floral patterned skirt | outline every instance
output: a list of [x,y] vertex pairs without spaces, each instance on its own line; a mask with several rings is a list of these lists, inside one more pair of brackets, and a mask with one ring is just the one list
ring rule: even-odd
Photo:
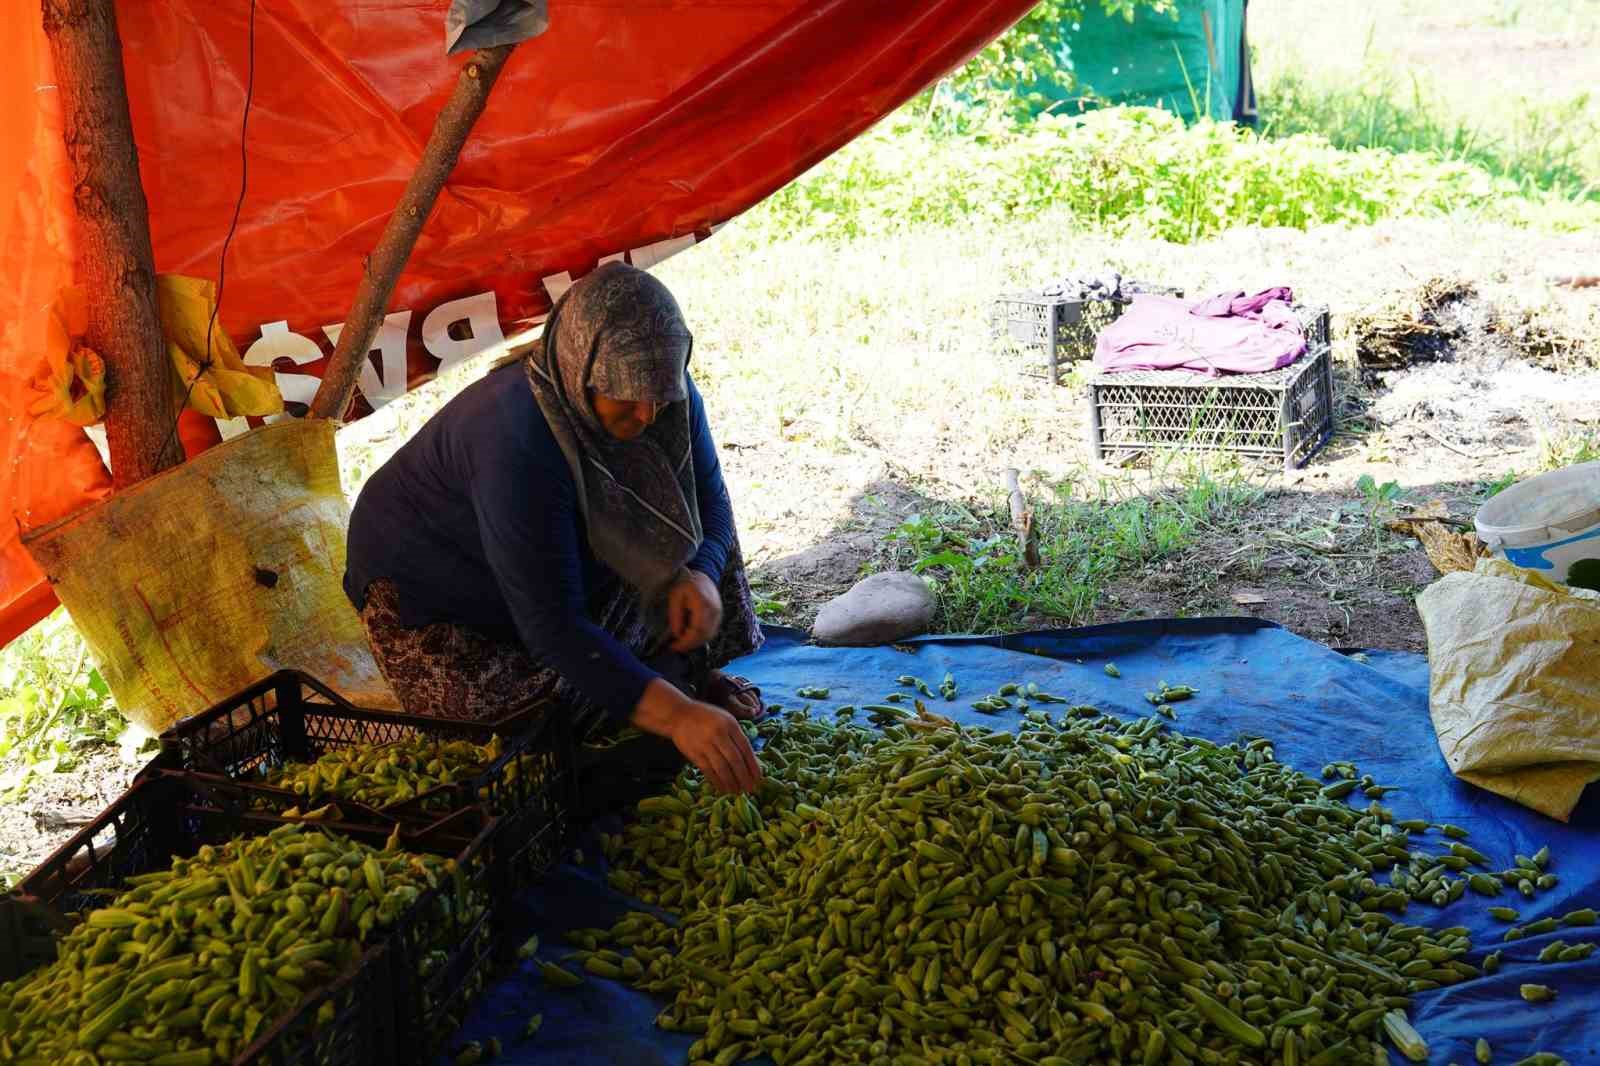
[[[550,667],[537,663],[520,641],[463,625],[441,622],[415,627],[402,625],[398,589],[392,581],[379,578],[368,587],[361,618],[382,673],[407,712],[460,719],[495,720],[538,701],[568,712],[580,737],[604,718],[601,710]],[[711,671],[760,647],[762,636],[737,540],[730,550],[720,585],[723,608],[722,625],[706,647],[683,655],[660,653],[644,660],[693,698],[703,695]],[[644,659],[652,635],[638,596],[632,589],[615,582],[591,601],[591,618],[623,644]]]

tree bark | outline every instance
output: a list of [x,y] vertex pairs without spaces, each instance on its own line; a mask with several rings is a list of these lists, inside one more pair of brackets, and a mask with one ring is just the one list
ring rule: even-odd
[[348,407],[362,362],[366,360],[401,273],[472,128],[485,107],[490,91],[514,48],[514,44],[479,50],[461,71],[453,93],[438,116],[420,160],[366,265],[354,302],[309,410],[310,417],[342,418]]
[[51,47],[64,121],[64,139],[73,174],[79,250],[78,267],[88,307],[87,344],[103,357],[107,373],[106,427],[114,484],[118,489],[133,484],[181,461],[182,450],[175,437],[165,448],[176,418],[176,405],[158,313],[147,204],[141,184],[113,0],[42,0],[43,28]]

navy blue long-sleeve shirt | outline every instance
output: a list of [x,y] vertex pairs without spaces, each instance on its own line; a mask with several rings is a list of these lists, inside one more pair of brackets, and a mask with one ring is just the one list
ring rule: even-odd
[[[496,369],[457,395],[371,477],[357,498],[349,527],[345,592],[359,611],[370,583],[384,577],[396,583],[403,624],[457,623],[521,641],[535,660],[553,668],[608,713],[623,719],[633,712],[647,684],[659,675],[589,617],[590,594],[619,579],[591,554],[570,468],[534,397],[519,363]],[[719,583],[734,536],[733,515],[700,396],[691,379],[688,383],[694,470],[704,544],[687,565]]]

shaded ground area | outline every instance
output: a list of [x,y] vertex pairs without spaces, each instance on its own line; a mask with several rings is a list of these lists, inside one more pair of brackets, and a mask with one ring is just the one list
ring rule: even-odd
[[35,777],[25,796],[8,805],[5,817],[0,820],[0,879],[19,877],[45,859],[51,852],[99,814],[127,788],[139,766],[121,759],[115,746],[104,746],[85,751],[72,770]]
[[1361,500],[1339,495],[1286,491],[1270,495],[1241,518],[1235,530],[1200,538],[1174,558],[1110,583],[1094,621],[1111,621],[1126,617],[1245,615],[1273,620],[1304,636],[1335,646],[1354,646],[1423,651],[1427,645],[1410,600],[1437,575],[1422,548],[1375,528],[1367,521]]
[[[1106,580],[1089,609],[1070,616],[1019,610],[1010,629],[1027,629],[1107,622],[1135,618],[1245,615],[1273,620],[1307,637],[1330,644],[1421,651],[1427,646],[1411,601],[1438,574],[1415,540],[1394,535],[1376,524],[1362,495],[1280,487],[1184,538],[1183,543],[1154,562],[1127,565]],[[755,565],[753,579],[768,619],[807,626],[820,605],[869,570],[913,561],[888,538],[901,523],[918,515],[972,511],[965,502],[922,495],[894,481],[882,481],[854,501],[851,515],[814,546]],[[1417,495],[1456,501],[1456,513],[1471,513],[1476,486],[1448,483],[1419,487]]]

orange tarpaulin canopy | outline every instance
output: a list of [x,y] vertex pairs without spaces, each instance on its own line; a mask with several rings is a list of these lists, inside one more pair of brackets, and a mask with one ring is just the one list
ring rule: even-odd
[[[549,0],[550,28],[513,54],[409,263],[358,389],[358,411],[378,407],[442,364],[462,358],[548,308],[553,293],[609,255],[647,266],[699,239],[792,179],[969,56],[1027,10],[1032,0],[588,0]],[[252,365],[276,365],[286,401],[307,401],[352,299],[363,264],[412,170],[464,57],[444,57],[444,0],[389,5],[346,0],[260,0],[256,18],[254,99],[249,117],[249,190],[230,251],[221,323]],[[59,104],[37,4],[18,4],[10,19],[15,58],[0,67],[0,277],[0,404],[0,498],[15,520],[0,525],[0,640],[9,640],[53,607],[54,600],[19,536],[106,496],[111,482],[94,443],[80,426],[28,413],[38,395],[30,383],[51,344],[50,310],[60,290],[75,281],[71,179],[61,139]],[[249,4],[188,0],[122,0],[116,5],[157,271],[213,279],[240,180],[239,141],[249,54]],[[190,454],[247,428],[244,420],[218,422],[187,412],[181,435]]]

